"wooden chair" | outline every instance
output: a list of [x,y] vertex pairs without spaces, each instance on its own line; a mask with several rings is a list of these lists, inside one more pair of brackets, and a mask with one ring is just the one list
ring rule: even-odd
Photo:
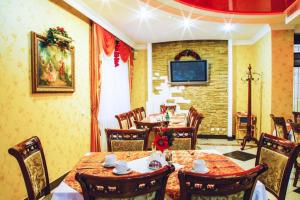
[[294,123],[300,124],[300,112],[292,112],[294,117]]
[[[300,123],[292,123],[294,122],[290,123],[292,130],[294,134],[295,141],[296,143],[300,144]],[[296,158],[295,167],[295,176],[293,184],[294,187],[296,187],[300,174],[300,155],[299,153],[297,160]],[[296,134],[297,137],[295,137]]]
[[191,122],[191,118],[193,114],[194,113],[198,111],[192,106],[191,106],[188,113],[187,118],[187,127],[189,127]]
[[115,116],[118,121],[120,129],[129,129],[130,127],[130,123],[128,119],[128,113],[121,113],[123,114],[115,115]]
[[45,199],[51,199],[50,188],[48,173],[45,157],[41,143],[38,137],[34,136],[34,137],[28,139],[18,144],[13,147],[9,148],[8,152],[17,159],[19,165],[22,172],[29,200]]
[[131,111],[135,114],[134,115],[136,120],[138,121],[142,121],[142,117],[140,113],[139,108],[136,108]]
[[105,129],[106,134],[107,138],[107,143],[108,151],[114,151],[112,152],[119,151],[140,151],[147,150],[148,139],[149,135],[149,129],[137,130],[139,129],[130,129],[126,130],[122,129]]
[[195,112],[191,115],[193,115],[191,119],[190,127],[193,127],[195,129],[195,133],[196,135],[198,134],[198,130],[201,123],[204,118],[203,114],[201,113]]
[[129,128],[135,127],[135,125],[134,121],[138,119],[137,118],[134,112],[132,111],[131,111],[127,113],[127,117],[129,122]]
[[140,121],[144,119],[145,117],[146,119],[146,112],[144,108],[145,107],[140,107],[135,109],[134,108],[134,112],[138,121]]
[[92,200],[104,198],[111,199],[126,199],[124,198],[133,199],[145,199],[164,200],[165,194],[165,190],[168,178],[171,173],[175,170],[174,166],[168,166],[168,165],[164,167],[151,173],[141,174],[133,176],[104,177],[91,175],[82,173],[76,173],[75,178],[80,184],[82,189],[84,200]]
[[155,127],[154,130],[155,134],[159,134],[160,131],[169,131],[172,130],[175,132],[173,134],[174,138],[173,145],[168,149],[172,150],[195,150],[196,146],[197,138],[197,134],[195,133],[195,129],[194,127],[170,128],[165,128],[162,130],[158,127]]
[[191,171],[185,171],[181,169],[178,174],[180,185],[180,200],[203,199],[232,199],[247,200],[251,200],[253,190],[256,184],[257,178],[259,175],[266,171],[268,167],[265,165],[259,165],[254,168],[240,173],[224,175],[211,175],[189,172]]
[[274,127],[276,132],[276,136],[279,137],[283,138],[284,139],[289,139],[289,136],[287,128],[285,119],[283,118],[285,117],[276,117],[272,114],[270,114],[270,116],[272,119],[274,123]]
[[259,180],[264,184],[267,190],[273,194],[276,198],[280,200],[284,200],[286,195],[289,179],[293,165],[300,150],[300,145],[292,142],[288,140],[268,134],[262,133],[258,146],[257,155],[255,164],[257,165],[263,163],[268,165],[268,171],[259,176]]
[[174,113],[176,110],[176,105],[160,105],[160,112],[162,113],[168,110],[169,110],[169,111]]
[[149,129],[149,135],[148,140],[147,149],[151,149],[152,144],[154,140],[155,132],[154,134],[153,128],[158,126],[161,127],[168,127],[169,121],[155,122],[148,122],[136,121],[134,122],[135,124],[137,129],[147,129],[145,128]]

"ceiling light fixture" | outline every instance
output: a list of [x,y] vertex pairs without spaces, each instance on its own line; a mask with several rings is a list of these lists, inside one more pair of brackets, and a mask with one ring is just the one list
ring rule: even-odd
[[225,23],[223,27],[224,31],[229,32],[233,30],[233,24],[231,23]]
[[190,18],[183,18],[182,25],[183,27],[187,29],[191,27],[192,26],[192,22]]
[[144,7],[140,7],[140,9],[138,13],[138,17],[142,19],[143,20],[145,20],[151,18],[151,12],[145,7],[147,6],[142,6]]

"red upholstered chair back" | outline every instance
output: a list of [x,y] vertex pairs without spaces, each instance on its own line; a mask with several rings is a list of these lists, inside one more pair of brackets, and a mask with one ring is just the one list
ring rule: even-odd
[[200,197],[199,199],[232,199],[251,200],[252,192],[256,182],[258,176],[267,170],[267,165],[259,165],[254,168],[240,173],[224,175],[211,175],[196,173],[189,171],[179,170],[178,175],[180,183],[180,199],[183,200],[191,200],[189,199]]
[[20,166],[25,183],[28,196],[28,199],[32,200],[36,200],[46,195],[50,194],[50,187],[47,167],[45,158],[42,146],[40,141],[38,137],[34,136],[34,137],[28,139],[10,148],[9,148],[8,152],[17,159],[19,166]]
[[151,173],[142,174],[134,176],[127,176],[111,177],[103,176],[105,177],[91,175],[82,173],[77,173],[75,177],[80,184],[83,192],[84,200],[94,200],[100,198],[118,199],[138,197],[140,199],[148,199],[163,200],[165,196],[165,190],[168,178],[171,173],[175,170],[174,166],[168,166],[168,165],[164,167]]

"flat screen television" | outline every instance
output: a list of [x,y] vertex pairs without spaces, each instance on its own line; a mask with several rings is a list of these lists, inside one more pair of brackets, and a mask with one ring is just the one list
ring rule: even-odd
[[190,85],[207,84],[208,82],[208,65],[207,60],[197,60],[193,61],[170,61],[169,68],[169,82],[173,85]]

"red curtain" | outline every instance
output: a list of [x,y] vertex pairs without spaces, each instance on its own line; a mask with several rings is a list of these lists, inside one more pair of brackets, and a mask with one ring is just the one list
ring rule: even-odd
[[129,60],[128,64],[129,66],[129,80],[130,92],[132,91],[132,87],[133,73],[133,67],[134,69],[133,60],[133,51],[130,46],[129,46],[125,43],[122,41],[120,41],[119,44],[119,51],[121,59],[123,62],[127,62]]
[[[100,101],[101,85],[101,63],[100,56],[103,51],[107,56],[111,56],[115,49],[116,43],[116,37],[112,34],[94,22],[92,25],[92,46],[91,44],[92,51],[91,56],[92,64],[90,72],[91,86],[91,92],[90,96],[91,100],[91,135],[90,152],[96,152],[101,150],[100,143],[100,130],[98,126],[98,117]],[[120,40],[119,45],[119,53],[121,58],[123,62],[127,62],[129,58],[129,76],[130,92],[132,87],[133,71],[133,52],[127,44]]]
[[91,101],[91,132],[90,151],[92,152],[96,152],[101,150],[100,143],[100,130],[98,126],[98,117],[100,100],[101,80],[101,64],[100,57],[102,49],[102,28],[98,25],[94,23],[92,25],[92,29],[91,40],[92,38],[91,51],[92,49],[91,56],[92,64],[90,72],[91,86],[91,91],[90,95]]
[[[111,56],[111,55],[113,52],[115,48],[116,42],[115,42],[116,40],[115,36],[106,30],[101,27],[102,33],[102,47],[104,51],[107,56]],[[100,27],[99,24],[98,26]]]

